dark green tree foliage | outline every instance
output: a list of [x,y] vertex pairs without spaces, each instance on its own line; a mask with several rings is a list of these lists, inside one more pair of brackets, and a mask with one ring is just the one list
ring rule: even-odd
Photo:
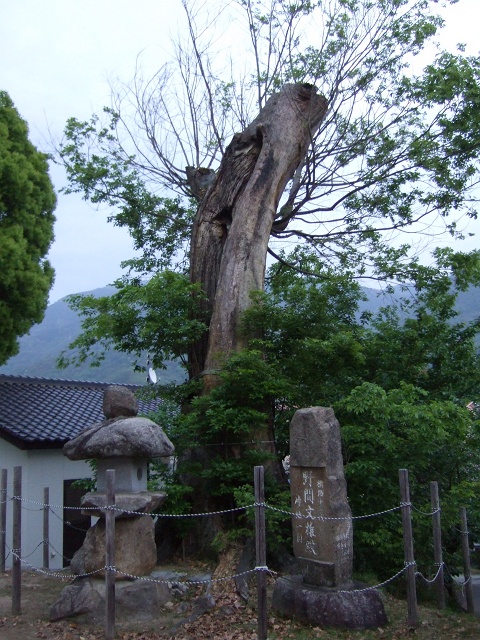
[[[429,483],[434,480],[439,482],[443,510],[442,515],[450,569],[459,560],[450,554],[460,548],[456,527],[459,505],[468,505],[473,532],[480,526],[480,513],[475,497],[480,487],[477,470],[480,462],[480,424],[475,414],[465,408],[468,403],[477,399],[480,387],[480,360],[474,340],[480,329],[479,321],[466,325],[455,321],[455,300],[458,291],[465,289],[469,282],[479,285],[479,253],[468,255],[439,250],[436,265],[428,268],[418,265],[401,300],[372,317],[368,313],[361,319],[357,305],[362,293],[348,278],[326,274],[324,284],[278,266],[271,270],[271,294],[256,295],[256,305],[246,314],[245,322],[248,333],[261,327],[264,338],[251,341],[253,347],[262,350],[262,366],[278,376],[282,392],[277,398],[275,417],[275,434],[280,455],[288,453],[288,426],[295,407],[316,405],[333,406],[341,425],[349,496],[354,516],[389,509],[399,503],[398,468],[409,468],[412,487],[412,499],[421,510],[429,512]],[[401,521],[398,512],[378,518],[357,521],[354,526],[356,567],[387,577],[402,567]],[[426,572],[432,567],[430,518],[415,513],[416,554]]]
[[[387,391],[377,384],[365,382],[334,406],[341,424],[349,497],[353,513],[359,515],[387,510],[399,503],[398,469],[405,468],[409,469],[412,503],[424,514],[414,511],[415,556],[422,572],[435,574],[436,569],[433,564],[431,519],[427,515],[430,511],[430,481],[438,481],[440,490],[445,559],[452,574],[461,564],[459,556],[460,540],[458,533],[458,506],[467,506],[472,533],[478,535],[480,513],[475,498],[479,489],[477,469],[480,459],[480,425],[466,408],[451,400],[436,400],[427,392],[410,384],[400,382],[398,387]],[[402,568],[403,554],[402,531],[400,514],[396,512],[378,517],[354,522],[354,544],[356,568],[366,571],[374,571],[385,579]]]
[[56,204],[56,198],[48,172],[47,156],[36,149],[28,139],[28,126],[18,113],[6,91],[0,91],[0,364],[4,363],[18,351],[17,338],[27,332],[34,323],[41,322],[48,300],[48,293],[53,283],[54,275],[53,269],[45,257],[53,240],[54,211]]

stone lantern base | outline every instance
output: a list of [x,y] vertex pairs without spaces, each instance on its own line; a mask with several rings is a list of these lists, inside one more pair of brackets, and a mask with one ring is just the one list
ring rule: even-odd
[[[115,566],[120,573],[116,573],[116,580],[125,580],[132,579],[131,576],[140,577],[148,575],[153,571],[156,565],[157,555],[154,537],[154,523],[152,518],[148,516],[143,517],[123,518],[116,521],[115,528]],[[71,563],[71,570],[74,575],[82,575],[97,571],[96,577],[104,576],[105,558],[105,519],[100,519],[95,525],[88,530],[83,544],[73,557]]]

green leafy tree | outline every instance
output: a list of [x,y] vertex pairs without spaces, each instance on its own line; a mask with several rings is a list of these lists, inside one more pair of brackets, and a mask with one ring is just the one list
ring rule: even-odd
[[[316,273],[308,277],[280,264],[270,268],[267,293],[255,292],[251,309],[244,316],[242,329],[249,338],[247,348],[229,358],[220,374],[222,384],[188,402],[188,411],[161,420],[177,448],[179,463],[174,475],[164,470],[161,474],[169,485],[170,509],[202,508],[201,495],[193,489],[199,481],[216,506],[226,509],[252,503],[251,471],[254,464],[268,464],[274,455],[282,457],[289,453],[289,424],[296,407],[320,405],[333,406],[341,425],[349,497],[354,515],[385,511],[399,504],[398,468],[409,468],[412,499],[418,509],[429,513],[429,483],[434,480],[440,485],[446,560],[451,573],[459,566],[458,506],[467,506],[472,531],[480,530],[480,514],[476,498],[480,487],[477,470],[480,463],[480,425],[477,415],[467,410],[466,405],[477,398],[480,387],[480,362],[475,340],[480,330],[479,321],[463,324],[456,319],[455,303],[458,292],[472,284],[480,285],[480,254],[460,254],[443,250],[437,252],[437,263],[429,268],[419,265],[410,271],[411,284],[375,315],[359,312],[363,292],[351,276],[325,269],[323,279],[317,278],[322,269],[314,255],[302,254],[302,268]],[[382,517],[355,521],[355,568],[388,578],[402,567],[401,517],[397,510]],[[217,547],[249,532],[248,516],[230,515],[225,531],[197,531],[197,541],[205,548]],[[416,558],[423,573],[435,572],[431,552],[431,518],[414,512]],[[268,477],[268,503],[290,510],[288,485]],[[269,524],[269,541],[288,541],[290,526],[289,518],[272,511],[274,518]],[[172,392],[179,406],[192,391],[191,385]]]
[[[432,552],[432,536],[430,512],[430,482],[438,481],[440,490],[445,561],[451,573],[455,573],[461,565],[459,555],[458,514],[460,506],[467,506],[472,533],[478,531],[480,513],[473,497],[478,492],[479,482],[476,470],[479,462],[480,426],[468,410],[453,401],[433,399],[427,392],[404,382],[388,391],[376,384],[364,382],[336,405],[337,415],[341,421],[349,495],[352,511],[358,515],[385,511],[399,504],[398,470],[406,467],[409,471],[412,501],[414,505],[415,554],[419,569],[426,575],[436,573]],[[401,518],[398,511],[354,523],[356,567],[360,570],[373,571],[386,579],[402,568],[403,552]]]
[[48,300],[48,293],[53,283],[54,271],[45,257],[53,240],[54,211],[56,204],[56,197],[48,172],[47,156],[37,150],[28,138],[28,126],[20,116],[8,94],[0,90],[0,364],[4,363],[18,351],[17,338],[27,332],[34,323],[41,322]]

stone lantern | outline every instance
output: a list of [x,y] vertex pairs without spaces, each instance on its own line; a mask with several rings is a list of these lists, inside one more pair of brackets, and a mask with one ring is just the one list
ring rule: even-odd
[[149,419],[137,417],[138,403],[133,393],[125,387],[111,386],[105,391],[103,405],[105,420],[86,428],[64,445],[64,453],[70,460],[91,459],[97,461],[97,491],[88,493],[82,499],[81,503],[88,515],[98,516],[99,520],[87,533],[83,547],[75,554],[71,564],[72,572],[77,575],[99,570],[104,566],[105,534],[106,472],[109,468],[115,470],[116,566],[119,571],[115,578],[122,579],[122,573],[139,576],[148,575],[156,566],[156,549],[154,539],[154,523],[151,517],[143,515],[154,511],[165,501],[166,493],[159,491],[153,492],[147,491],[148,460],[154,458],[167,458],[174,453],[173,445],[161,428]]
[[174,452],[174,447],[161,428],[149,419],[137,417],[138,403],[133,393],[125,387],[111,386],[105,391],[103,405],[105,420],[86,428],[64,445],[64,454],[72,460],[87,459],[97,461],[97,491],[85,494],[81,503],[87,515],[98,516],[98,521],[88,530],[83,544],[72,559],[70,569],[76,577],[73,583],[64,589],[49,612],[52,621],[79,614],[87,614],[94,622],[104,617],[104,585],[105,557],[106,470],[115,469],[115,561],[117,586],[116,591],[116,602],[129,618],[155,615],[161,604],[169,599],[170,595],[166,587],[162,590],[159,585],[145,581],[155,568],[157,557],[154,535],[154,520],[148,515],[163,504],[166,494],[160,491],[152,492],[147,490],[148,460],[154,458],[169,458]]

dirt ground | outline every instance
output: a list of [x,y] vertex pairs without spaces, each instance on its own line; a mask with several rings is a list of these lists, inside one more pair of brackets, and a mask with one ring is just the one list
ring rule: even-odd
[[[212,609],[198,607],[206,598],[206,589],[204,585],[192,587],[182,596],[177,596],[160,609],[157,619],[150,622],[116,623],[116,640],[163,640],[170,638],[181,640],[257,640],[257,619],[254,602],[246,606],[235,593],[232,580],[213,584],[211,593],[216,603]],[[411,638],[418,640],[478,640],[480,633],[479,620],[462,612],[447,610],[441,612],[433,606],[419,606],[421,625],[415,630],[406,626],[406,602],[386,595],[385,604],[389,623],[385,629],[374,629],[365,631],[329,630],[316,627],[306,627],[294,622],[272,617],[268,619],[269,632],[268,637],[272,640],[311,640],[318,638],[325,640],[407,640]],[[102,640],[106,637],[103,622],[95,625],[72,619],[53,623],[49,622],[49,611],[62,589],[70,580],[63,581],[26,570],[22,577],[22,613],[18,616],[11,616],[11,576],[9,572],[0,575],[0,640]],[[209,572],[209,567],[197,565],[192,566],[176,565],[167,568],[191,575],[201,572]],[[255,600],[255,584],[251,584],[251,601]],[[270,593],[274,579],[268,578]],[[223,575],[230,575],[228,566]],[[194,616],[200,610],[204,615]]]
[[[23,571],[22,576],[22,614],[14,617],[11,612],[12,602],[11,572],[0,574],[0,640],[99,640],[105,637],[103,624],[90,624],[82,620],[69,619],[57,622],[49,622],[49,609],[57,599],[62,589],[72,581],[69,575],[63,580],[31,571]],[[161,609],[157,618],[153,621],[138,623],[116,622],[116,638],[131,640],[138,638],[152,640],[168,638],[210,638],[221,637],[256,638],[256,615],[250,611],[246,616],[247,609],[235,593],[215,593],[215,609],[217,613],[214,630],[205,625],[205,635],[196,629],[195,618],[201,604],[205,599],[206,587],[202,585],[192,587],[182,596],[176,596]],[[226,630],[224,636],[221,630],[222,622],[230,627],[232,623],[241,623],[242,634],[231,636]],[[194,573],[200,570],[207,571],[207,567],[198,565],[186,567],[183,565],[174,567],[177,571]]]

